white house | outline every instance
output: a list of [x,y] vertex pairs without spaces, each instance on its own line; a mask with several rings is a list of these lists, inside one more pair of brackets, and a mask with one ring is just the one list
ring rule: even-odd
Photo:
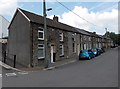
[[9,21],[4,18],[4,17],[0,15],[0,38],[8,36],[8,31]]

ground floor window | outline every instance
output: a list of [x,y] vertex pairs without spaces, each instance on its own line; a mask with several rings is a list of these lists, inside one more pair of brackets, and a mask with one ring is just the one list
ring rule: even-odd
[[74,42],[72,46],[73,46],[72,49],[73,47],[73,52],[75,52],[75,45]]
[[59,48],[59,55],[62,56],[64,55],[64,48],[62,44],[61,44]]
[[44,48],[44,44],[38,44],[38,59],[43,59],[45,57]]
[[84,47],[84,49],[87,49],[87,44],[85,42]]
[[89,49],[93,48],[92,47],[91,43],[89,43]]

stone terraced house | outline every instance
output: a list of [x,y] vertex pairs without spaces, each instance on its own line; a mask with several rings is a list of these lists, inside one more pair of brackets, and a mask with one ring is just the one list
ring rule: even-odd
[[[16,55],[17,62],[27,67],[35,67],[39,66],[44,65],[44,60],[45,56],[44,49],[44,18],[41,16],[18,8],[16,11],[14,16],[10,24],[8,29],[9,29],[8,48],[8,54],[11,54]],[[61,23],[60,23],[57,16],[55,16],[54,15],[53,20],[47,18],[46,20],[47,24],[47,33],[48,43],[47,41],[48,47],[47,45],[48,52],[48,56],[50,60],[51,63],[66,59],[78,57],[80,50],[85,49],[87,49],[99,47],[103,47],[103,45],[102,41],[105,40],[100,36],[95,33],[89,32],[82,29],[80,29]],[[12,59],[12,57],[8,56],[9,59]]]

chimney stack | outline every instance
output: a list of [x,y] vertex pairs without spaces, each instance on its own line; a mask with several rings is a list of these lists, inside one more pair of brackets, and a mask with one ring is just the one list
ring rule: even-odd
[[96,32],[93,32],[93,34],[96,34]]
[[53,20],[57,22],[58,22],[58,18],[59,20],[58,16],[55,16],[54,14]]

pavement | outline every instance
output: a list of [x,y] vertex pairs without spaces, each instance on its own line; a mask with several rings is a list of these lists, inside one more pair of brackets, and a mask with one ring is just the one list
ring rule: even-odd
[[49,70],[60,67],[61,66],[72,63],[78,61],[78,59],[77,58],[73,59],[75,58],[69,58],[61,61],[57,61],[53,63],[52,62],[48,68],[41,67],[29,68],[22,68],[19,70],[25,71],[29,71],[29,72],[43,70]]
[[16,64],[16,68],[13,68],[12,64],[13,66],[13,61],[11,60],[6,60],[6,63],[2,63],[4,62],[0,61],[0,66],[2,66],[2,69],[6,70],[4,69],[8,70],[19,71],[23,71],[30,72],[42,70],[49,70],[60,67],[61,66],[72,63],[78,61],[78,60],[77,56],[74,60],[74,58],[69,58],[61,61],[60,59],[60,61],[56,61],[56,62],[50,64],[48,68],[44,68],[43,66],[41,67],[27,68],[22,68],[25,67],[19,64]]
[[1,66],[8,70],[12,70],[21,71],[21,70],[14,68],[6,64],[1,61],[0,62],[0,66]]

